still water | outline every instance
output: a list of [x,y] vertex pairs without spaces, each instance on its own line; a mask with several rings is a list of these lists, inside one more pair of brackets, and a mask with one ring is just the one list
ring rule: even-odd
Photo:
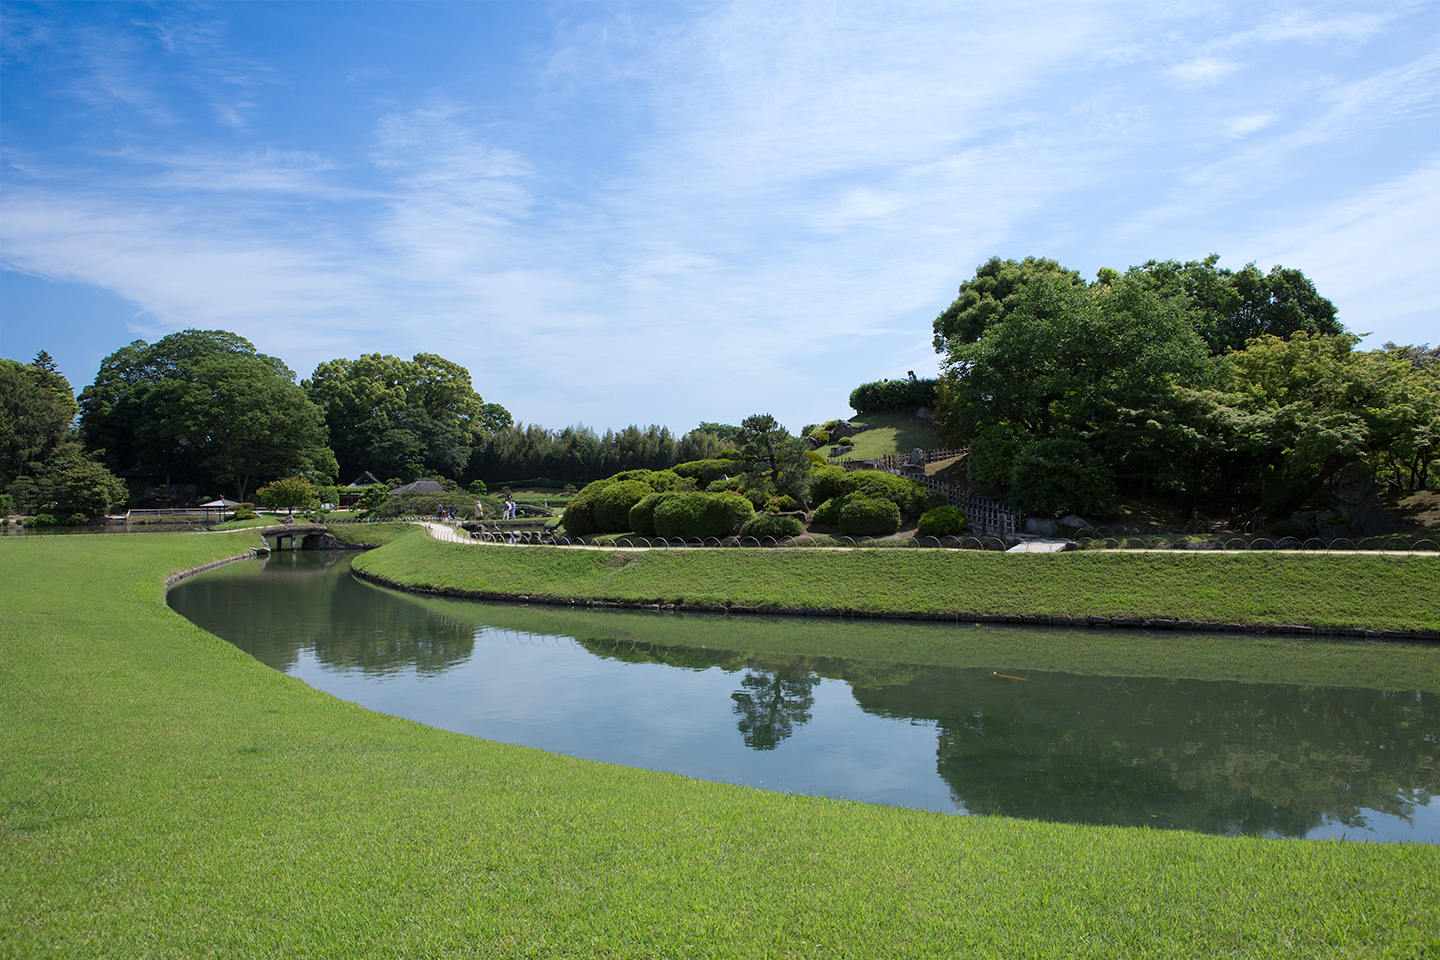
[[302,552],[231,565],[186,581],[168,595],[173,609],[275,668],[338,697],[439,728],[569,755],[781,791],[818,794],[963,814],[1000,814],[1066,822],[1144,825],[1231,834],[1440,842],[1440,712],[1434,694],[1411,691],[1025,671],[1025,681],[999,679],[992,670],[756,653],[847,631],[869,631],[910,644],[964,642],[953,625],[574,610],[419,598],[373,587],[347,576],[351,555]]

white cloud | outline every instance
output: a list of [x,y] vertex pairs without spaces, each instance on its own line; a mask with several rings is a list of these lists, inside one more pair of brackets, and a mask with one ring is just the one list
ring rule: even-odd
[[1229,137],[1233,139],[1246,136],[1264,129],[1275,123],[1280,117],[1274,113],[1263,112],[1259,113],[1251,113],[1234,119],[1228,126]]
[[[22,172],[8,143],[0,265],[113,290],[143,309],[146,336],[188,326],[233,328],[305,374],[320,360],[366,352],[438,352],[470,367],[481,392],[529,422],[615,424],[661,420],[680,430],[702,419],[734,420],[767,407],[789,425],[842,414],[850,388],[866,379],[934,371],[929,324],[976,265],[991,256],[1055,255],[1062,249],[1118,249],[1116,267],[1171,253],[1164,244],[1195,244],[1191,256],[1250,249],[1304,269],[1354,324],[1353,283],[1343,280],[1346,242],[1382,261],[1399,236],[1425,250],[1419,217],[1433,207],[1416,176],[1379,189],[1352,175],[1345,204],[1283,208],[1296,233],[1259,232],[1246,219],[1207,233],[1196,224],[1243,198],[1262,222],[1301,159],[1431,109],[1435,64],[1411,59],[1374,76],[1336,69],[1335,79],[1256,77],[1266,87],[1252,99],[1216,97],[1213,84],[1257,59],[1224,49],[1201,9],[1168,9],[1147,20],[1127,4],[944,5],[730,5],[567,9],[550,57],[540,53],[532,126],[520,131],[496,122],[479,93],[447,89],[374,108],[370,145],[237,136],[222,147],[184,136],[113,149],[85,171],[27,149]],[[1248,41],[1332,43],[1316,20],[1280,18]],[[236,57],[234,93],[235,121],[265,126],[246,93],[271,80]],[[1365,288],[1379,303],[1423,302],[1425,292],[1375,265],[1391,282]],[[223,36],[172,36],[171,46],[217,47],[215,78],[226,74]],[[1157,93],[1141,82],[1186,50]]]
[[1168,67],[1166,72],[1171,78],[1186,84],[1202,85],[1215,83],[1239,69],[1240,65],[1232,61],[1206,57],[1200,57],[1195,59]]
[[1339,309],[1339,319],[1354,333],[1384,331],[1371,346],[1386,340],[1440,343],[1440,315],[1434,291],[1435,268],[1440,259],[1440,159],[1438,153],[1410,172],[1321,208],[1303,222],[1269,231],[1248,240],[1243,247],[1257,251],[1257,262],[1300,267]]

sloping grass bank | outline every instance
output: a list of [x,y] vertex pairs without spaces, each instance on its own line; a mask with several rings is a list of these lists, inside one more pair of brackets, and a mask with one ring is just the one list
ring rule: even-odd
[[257,543],[255,534],[24,539],[0,544],[0,921],[0,957],[91,957],[1184,957],[1421,956],[1440,947],[1440,851],[1434,846],[1282,841],[969,818],[774,794],[597,764],[448,734],[361,710],[271,670],[167,610],[161,594],[165,576]]
[[354,568],[372,578],[413,588],[582,600],[933,613],[1160,619],[1217,623],[1297,625],[1440,633],[1440,562],[1432,557],[1326,555],[1078,552],[1020,555],[976,551],[760,549],[614,551],[448,544],[417,535],[400,538],[388,549],[357,558]]

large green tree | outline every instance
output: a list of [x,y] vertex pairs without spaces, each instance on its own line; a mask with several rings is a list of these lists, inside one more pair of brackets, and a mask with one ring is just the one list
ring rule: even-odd
[[1335,305],[1317,292],[1312,282],[1299,270],[1276,265],[1266,274],[1251,262],[1237,272],[1217,267],[1219,255],[1214,253],[1201,261],[1149,261],[1132,272],[1162,296],[1183,301],[1195,327],[1213,354],[1243,350],[1248,341],[1265,335],[1285,339],[1301,332],[1315,337],[1342,333]]
[[41,351],[30,365],[0,357],[0,491],[21,475],[36,473],[69,439],[78,408],[70,384],[56,369],[47,352]]
[[[992,318],[976,341],[950,344],[941,396],[941,429],[953,443],[970,442],[978,466],[986,466],[990,475],[975,478],[1006,486],[1030,501],[1018,505],[1033,510],[1101,508],[1116,476],[1150,474],[1174,455],[1162,426],[1169,418],[1176,383],[1201,386],[1215,377],[1208,353],[1180,303],[1160,296],[1137,276],[1110,274],[1093,286],[1078,285],[1063,271],[1037,274],[1006,300],[1006,310]],[[1063,477],[1046,466],[1062,461],[1077,465]]]
[[945,353],[955,346],[976,341],[981,337],[989,325],[1001,319],[1015,306],[1015,296],[1037,277],[1060,281],[1081,289],[1086,285],[1078,272],[1066,269],[1052,259],[1028,257],[1022,261],[1006,260],[994,257],[977,268],[974,277],[960,284],[957,298],[934,320],[934,345],[937,353]]
[[439,356],[421,353],[408,360],[389,355],[367,354],[354,360],[338,359],[321,363],[303,385],[311,398],[322,408],[342,475],[348,476],[368,470],[379,476],[412,479],[429,473],[458,479],[465,471],[474,448],[489,435],[512,426],[511,414],[498,404],[486,404],[474,388],[467,368]]
[[93,384],[81,393],[81,431],[88,448],[102,450],[109,465],[120,470],[140,464],[163,465],[172,479],[231,485],[242,502],[254,482],[275,476],[302,474],[326,481],[334,476],[335,460],[327,445],[322,414],[296,383],[295,376],[280,360],[259,353],[245,338],[223,331],[186,330],[149,344],[140,339],[105,358]]

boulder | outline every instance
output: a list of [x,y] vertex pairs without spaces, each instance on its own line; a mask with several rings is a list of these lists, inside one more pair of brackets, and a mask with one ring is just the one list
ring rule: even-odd
[[1052,519],[1031,517],[1025,521],[1024,530],[1027,534],[1031,534],[1048,537],[1055,536],[1058,532],[1059,524]]
[[1361,536],[1380,535],[1397,532],[1404,528],[1404,522],[1397,516],[1384,509],[1374,488],[1373,480],[1362,465],[1351,463],[1342,468],[1335,478],[1332,488],[1337,502],[1336,511],[1348,526],[1352,534]]
[[925,462],[925,451],[917,447],[910,452],[909,460],[909,464],[913,466],[923,466]]
[[1079,531],[1095,531],[1095,527],[1086,520],[1076,514],[1070,514],[1058,521],[1060,525],[1072,528]]

